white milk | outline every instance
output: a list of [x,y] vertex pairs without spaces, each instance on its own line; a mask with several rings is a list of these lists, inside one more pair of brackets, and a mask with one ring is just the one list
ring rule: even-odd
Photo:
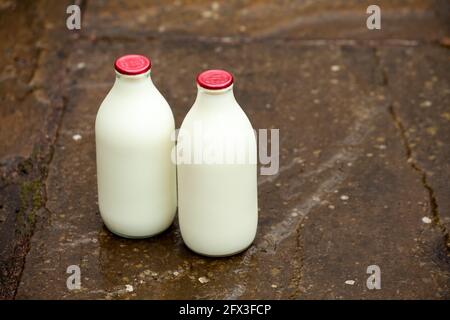
[[[226,256],[240,252],[249,247],[255,238],[258,217],[257,194],[256,138],[249,120],[235,99],[233,92],[232,77],[229,73],[219,70],[211,70],[198,75],[198,92],[196,100],[183,122],[179,132],[177,148],[178,164],[178,202],[179,223],[183,240],[190,249],[200,254],[211,256]],[[235,158],[242,158],[240,164],[233,160],[233,150]],[[216,156],[222,153],[227,155]]]
[[171,225],[176,211],[177,202],[176,195],[176,166],[171,160],[171,153],[174,143],[170,138],[175,128],[173,116],[169,105],[154,85],[150,77],[150,62],[143,56],[125,56],[116,60],[116,81],[101,105],[97,115],[95,126],[98,188],[98,201],[102,219],[110,231],[123,237],[136,238],[152,236],[163,231]]

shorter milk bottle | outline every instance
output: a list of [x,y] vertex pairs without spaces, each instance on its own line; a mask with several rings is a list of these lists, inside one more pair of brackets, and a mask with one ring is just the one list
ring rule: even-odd
[[256,139],[251,123],[235,99],[233,92],[233,76],[224,70],[209,70],[200,74],[197,78],[198,91],[196,100],[183,122],[178,134],[177,151],[178,185],[178,205],[179,223],[183,240],[190,249],[200,254],[211,256],[227,256],[243,251],[253,242],[256,233],[258,216],[257,193]]

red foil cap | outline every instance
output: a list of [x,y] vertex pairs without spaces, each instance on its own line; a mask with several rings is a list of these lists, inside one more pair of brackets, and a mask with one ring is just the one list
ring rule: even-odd
[[151,61],[146,57],[142,55],[131,54],[129,55],[125,55],[116,59],[114,66],[116,71],[122,74],[127,75],[137,75],[145,73],[151,68]]
[[218,90],[227,88],[233,84],[233,76],[228,72],[224,70],[208,70],[201,73],[197,76],[197,84],[206,89],[213,90]]

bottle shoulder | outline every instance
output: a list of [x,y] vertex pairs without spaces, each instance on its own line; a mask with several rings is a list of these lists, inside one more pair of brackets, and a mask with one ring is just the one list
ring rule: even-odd
[[121,94],[113,87],[102,102],[98,110],[96,118],[96,131],[101,130],[109,131],[116,130],[123,132],[128,131],[153,132],[161,129],[174,128],[174,118],[170,107],[165,99],[155,87],[154,93],[133,94],[135,95],[125,94]]
[[201,105],[194,103],[183,121],[181,128],[185,128],[192,127],[195,123],[199,123],[212,129],[216,128],[218,130],[225,128],[233,128],[252,129],[252,125],[248,117],[238,103],[221,106],[210,105]]

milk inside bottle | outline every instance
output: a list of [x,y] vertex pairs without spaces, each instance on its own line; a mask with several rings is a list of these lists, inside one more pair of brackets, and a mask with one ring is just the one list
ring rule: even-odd
[[258,216],[257,199],[257,172],[256,159],[257,151],[255,134],[248,118],[235,99],[233,92],[233,76],[224,70],[209,70],[200,74],[197,78],[198,93],[194,104],[185,118],[179,131],[177,146],[178,192],[179,201],[178,205],[179,223],[183,240],[190,249],[200,254],[211,256],[227,256],[243,251],[253,242],[256,233]]
[[151,236],[163,231],[171,225],[175,214],[177,204],[176,193],[176,166],[171,160],[171,154],[174,143],[171,137],[175,128],[173,115],[167,102],[154,85],[150,77],[151,61],[142,55],[127,55],[117,59],[115,63],[116,78],[115,83],[98,110],[95,127],[98,192],[98,200],[101,216],[108,229],[118,235],[131,238],[138,238]]

